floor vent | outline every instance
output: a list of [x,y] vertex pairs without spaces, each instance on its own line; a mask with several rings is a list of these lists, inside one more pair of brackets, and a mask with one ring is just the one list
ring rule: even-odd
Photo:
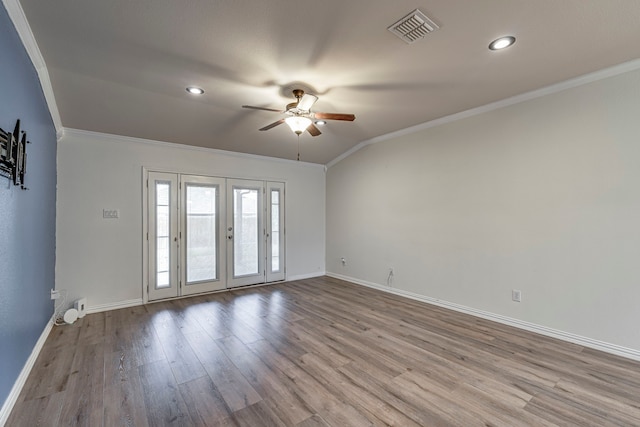
[[389,27],[387,29],[407,43],[411,44],[439,28],[436,24],[423,13],[420,10],[416,9]]

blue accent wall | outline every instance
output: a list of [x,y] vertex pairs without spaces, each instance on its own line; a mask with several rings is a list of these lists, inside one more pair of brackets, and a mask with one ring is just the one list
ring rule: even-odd
[[50,298],[50,289],[54,287],[55,260],[56,194],[56,133],[36,71],[4,7],[0,5],[0,127],[12,132],[18,117],[31,143],[27,145],[28,158],[25,181],[29,191],[22,190],[4,177],[0,177],[0,407],[4,404],[14,384],[54,311],[54,305]]

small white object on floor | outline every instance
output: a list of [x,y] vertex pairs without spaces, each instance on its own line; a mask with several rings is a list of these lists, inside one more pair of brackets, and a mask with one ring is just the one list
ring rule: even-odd
[[78,312],[79,311],[74,308],[69,308],[65,313],[63,317],[63,320],[68,324],[73,324],[78,318]]

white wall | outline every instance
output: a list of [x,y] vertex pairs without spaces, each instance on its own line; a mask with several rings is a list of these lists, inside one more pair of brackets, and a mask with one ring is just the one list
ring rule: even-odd
[[[364,147],[330,168],[327,173],[327,272],[365,283],[386,285],[388,268],[395,268],[394,287],[401,290],[639,351],[640,343],[640,71],[636,70],[489,112]],[[522,290],[523,302],[511,302],[511,289]],[[345,267],[339,262],[342,256],[348,261]]]
[[[284,181],[286,185],[286,217],[287,239],[286,243],[287,277],[291,279],[324,274],[325,261],[325,174],[323,166],[305,163],[236,154],[163,143],[154,143],[128,138],[65,129],[65,135],[58,145],[58,178],[56,260],[56,289],[68,289],[69,302],[81,297],[88,297],[88,308],[103,308],[125,303],[134,303],[142,298],[143,254],[142,210],[143,206],[142,175],[144,166],[148,169],[216,176]],[[102,219],[102,209],[119,209],[120,219]]]

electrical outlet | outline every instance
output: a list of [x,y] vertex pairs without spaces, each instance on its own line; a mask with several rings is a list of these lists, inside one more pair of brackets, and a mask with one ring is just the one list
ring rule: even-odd
[[520,290],[512,290],[512,300],[516,302],[521,302],[522,295]]
[[51,289],[51,300],[55,300],[60,298],[60,294],[58,290]]

